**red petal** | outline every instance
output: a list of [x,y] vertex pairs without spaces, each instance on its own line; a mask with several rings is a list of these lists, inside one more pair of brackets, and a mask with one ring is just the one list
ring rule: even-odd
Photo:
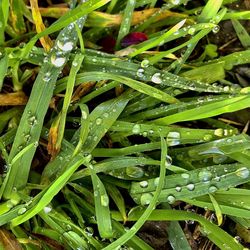
[[111,36],[107,36],[103,38],[99,41],[100,46],[102,46],[102,51],[109,53],[114,53],[115,43],[116,45],[116,40]]
[[123,38],[121,42],[121,46],[123,47],[127,47],[131,45],[138,44],[148,39],[147,35],[145,33],[139,32],[133,32],[131,33],[130,33]]

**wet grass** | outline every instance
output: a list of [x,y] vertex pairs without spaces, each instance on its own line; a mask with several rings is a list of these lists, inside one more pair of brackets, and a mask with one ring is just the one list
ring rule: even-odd
[[[0,206],[0,237],[1,249],[179,249],[245,249],[249,246],[250,210],[250,138],[248,134],[250,98],[249,73],[246,66],[250,63],[249,36],[246,21],[250,18],[250,13],[242,1],[207,0],[203,4],[199,1],[107,0],[71,1],[69,5],[63,1],[54,5],[44,2],[41,7],[36,0],[26,1],[4,1],[0,2],[0,40],[1,48],[0,71],[0,149],[1,153]],[[167,221],[158,231],[165,233],[166,240],[160,244],[148,239],[154,234],[141,230],[148,221],[158,222]],[[220,46],[212,41],[224,31],[224,24],[230,25],[232,37]]]

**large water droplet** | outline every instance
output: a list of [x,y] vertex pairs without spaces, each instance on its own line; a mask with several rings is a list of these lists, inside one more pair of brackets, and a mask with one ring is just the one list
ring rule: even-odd
[[205,182],[207,182],[211,180],[212,178],[212,173],[210,171],[206,170],[202,170],[198,175],[200,181]]
[[27,210],[27,209],[23,207],[24,208],[20,208],[18,211],[19,216],[20,215],[24,214]]
[[141,130],[141,129],[139,124],[135,124],[132,129],[132,133],[135,134],[139,134]]
[[212,32],[216,34],[217,33],[219,32],[220,28],[217,24],[212,30]]
[[138,68],[136,75],[137,73],[137,76],[141,78],[142,77],[144,76],[144,69],[140,68],[139,70]]
[[140,184],[140,187],[144,188],[148,187],[148,181],[142,181],[138,184]]
[[142,205],[148,205],[151,201],[153,199],[153,195],[149,193],[144,193],[146,194],[142,194],[140,200]]
[[214,135],[219,136],[219,137],[223,136],[223,129],[221,128],[219,128],[214,131]]
[[176,200],[175,196],[171,195],[170,194],[167,198],[167,202],[170,204],[173,204]]
[[50,213],[52,209],[51,207],[45,206],[47,207],[43,207],[45,208],[43,209],[46,214]]
[[193,35],[195,32],[196,31],[195,28],[191,27],[190,29],[189,27],[188,34]]
[[166,155],[166,159],[165,166],[167,168],[172,165],[172,158],[168,155]]
[[245,167],[243,167],[241,168],[236,171],[236,175],[240,177],[245,179],[249,177],[249,173],[250,173],[249,169]]
[[102,119],[101,118],[97,118],[96,121],[96,125],[100,125],[102,123]]
[[189,191],[193,191],[195,189],[195,185],[192,183],[191,183],[186,186]]
[[101,200],[101,205],[106,207],[107,205],[108,207],[109,202],[109,198],[105,193],[103,196],[102,194],[100,198]]
[[129,177],[136,178],[140,178],[144,176],[144,171],[143,169],[139,167],[131,166],[132,167],[127,167],[126,169],[126,173]]
[[178,132],[169,132],[167,138],[167,142],[169,146],[173,146],[181,144],[180,143],[180,133]]
[[58,56],[58,57],[54,55],[51,57],[51,62],[55,67],[59,67],[63,66],[66,61],[66,59],[67,58],[63,57]]
[[161,74],[160,73],[156,73],[152,76],[151,81],[157,84],[161,84],[162,82]]
[[149,60],[145,59],[141,62],[141,67],[143,68],[147,68],[149,65]]
[[176,186],[175,190],[178,192],[181,192],[182,188],[181,186]]
[[187,173],[183,173],[182,172],[181,177],[185,179],[189,179],[190,175]]
[[210,193],[213,193],[217,191],[219,189],[215,186],[210,186],[208,189],[209,194]]
[[86,227],[84,230],[84,231],[88,237],[92,237],[94,233],[94,231],[92,227]]
[[69,42],[64,43],[60,41],[59,42],[58,40],[57,45],[62,51],[67,52],[72,50],[74,45],[73,42],[69,41]]

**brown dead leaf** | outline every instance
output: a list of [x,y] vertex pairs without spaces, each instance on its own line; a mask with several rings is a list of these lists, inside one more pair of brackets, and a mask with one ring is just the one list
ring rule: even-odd
[[20,91],[14,93],[0,94],[0,106],[10,106],[25,105],[27,103],[28,99],[24,92]]
[[[37,0],[30,0],[31,9],[32,11],[32,15],[36,28],[37,33],[39,33],[45,30],[45,25],[43,23],[42,16],[41,18],[41,13],[40,13],[38,5]],[[44,49],[48,52],[53,45],[53,43],[49,36],[44,36],[39,39]]]
[[5,250],[22,250],[22,248],[20,244],[17,240],[13,234],[6,230],[2,228],[1,230],[0,228],[0,240],[1,244]]
[[94,82],[86,82],[88,83],[83,83],[77,87],[77,88],[73,94],[72,97],[71,102],[74,102],[78,100],[83,96],[89,92],[95,84]]
[[47,148],[48,152],[51,156],[52,161],[53,160],[60,150],[60,147],[59,149],[57,144],[58,136],[58,130],[60,122],[60,114],[54,121],[51,126],[49,131],[48,142]]

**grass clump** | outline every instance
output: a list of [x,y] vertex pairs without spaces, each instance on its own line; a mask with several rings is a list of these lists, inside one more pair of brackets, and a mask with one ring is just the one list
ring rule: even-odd
[[3,249],[192,249],[199,248],[245,250],[249,246],[250,210],[249,190],[250,172],[250,138],[248,134],[250,98],[248,63],[250,59],[248,26],[244,23],[249,19],[248,2],[213,0],[204,1],[102,0],[45,2],[39,6],[37,1],[2,1],[0,16],[1,31],[0,88],[1,111],[0,116],[1,185],[0,190],[0,244]]

